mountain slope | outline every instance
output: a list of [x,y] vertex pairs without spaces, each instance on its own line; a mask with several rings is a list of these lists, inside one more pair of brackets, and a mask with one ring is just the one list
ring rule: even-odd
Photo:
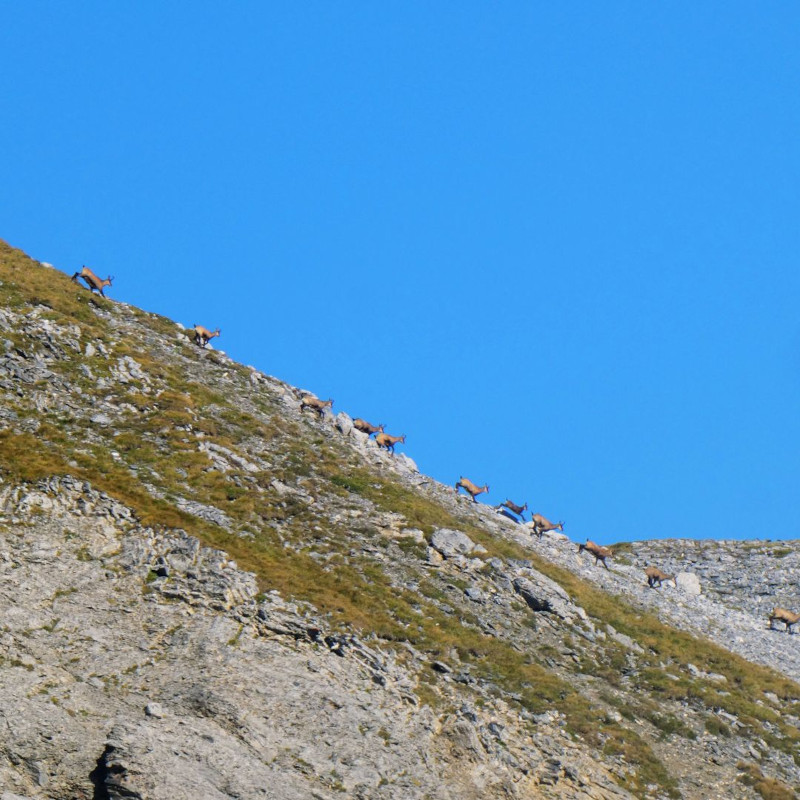
[[648,545],[634,545],[605,573],[562,537],[532,538],[528,530],[418,473],[411,459],[382,452],[341,414],[322,417],[300,409],[300,391],[211,349],[200,350],[177,323],[109,299],[101,299],[3,243],[0,247],[0,461],[2,482],[2,713],[9,729],[0,776],[3,788],[31,797],[647,797],[792,797],[799,784],[799,672],[790,637],[765,632],[763,619],[738,610],[741,644],[732,637],[722,602],[644,588],[640,568]]

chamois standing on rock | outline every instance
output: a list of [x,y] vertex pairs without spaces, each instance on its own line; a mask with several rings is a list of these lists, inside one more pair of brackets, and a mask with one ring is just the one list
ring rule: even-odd
[[660,588],[663,581],[672,581],[675,587],[677,588],[677,582],[674,574],[666,574],[658,568],[653,566],[648,566],[645,570],[648,584],[650,588],[655,588],[657,583]]
[[559,523],[552,523],[547,518],[542,515],[537,513],[532,515],[531,521],[533,525],[534,534],[541,540],[543,533],[556,530],[563,531],[564,524],[561,520]]
[[301,413],[305,408],[309,408],[318,413],[319,417],[323,419],[326,408],[332,408],[334,400],[329,398],[327,401],[322,401],[312,395],[307,394],[302,397],[300,405]]
[[790,634],[792,633],[791,626],[799,622],[800,622],[800,614],[795,613],[780,607],[775,607],[769,617],[770,629],[774,629],[773,624],[775,620],[781,621],[785,623],[786,629]]
[[455,485],[456,495],[458,492],[459,488],[462,488],[471,495],[473,502],[477,502],[476,496],[482,493],[489,491],[489,486],[487,485],[480,487],[475,484],[468,479],[461,476],[459,480]]
[[111,286],[114,277],[110,276],[103,280],[99,279],[89,268],[84,265],[80,271],[74,273],[71,280],[77,283],[77,279],[82,278],[92,292],[97,291],[101,296],[105,297],[103,289],[107,286]]
[[394,455],[394,448],[397,443],[405,443],[406,437],[405,435],[399,436],[392,436],[381,431],[376,435],[375,440],[379,448],[383,447]]
[[383,424],[375,426],[363,419],[358,418],[353,421],[353,427],[369,436],[379,433],[383,433],[385,427]]
[[606,569],[610,569],[606,563],[606,558],[613,556],[613,551],[609,548],[599,545],[589,540],[584,544],[579,544],[578,553],[579,553],[585,550],[593,555],[596,559],[595,564],[601,561]]
[[524,505],[520,506],[514,503],[507,498],[504,502],[495,507],[498,510],[503,507],[508,509],[519,516],[519,517],[524,519],[524,512],[528,507],[527,501]]
[[210,339],[220,336],[220,329],[218,328],[213,332],[202,326],[194,324],[193,327],[195,343],[201,347],[205,348]]

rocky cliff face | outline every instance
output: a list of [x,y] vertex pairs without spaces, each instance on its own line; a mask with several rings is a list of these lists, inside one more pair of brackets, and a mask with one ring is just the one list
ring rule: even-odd
[[[794,636],[766,629],[770,605],[796,604],[797,542],[643,542],[620,547],[606,571],[561,534],[533,537],[531,530],[421,475],[409,457],[383,452],[342,413],[321,416],[301,410],[299,390],[193,343],[179,324],[97,296],[3,244],[0,248],[0,648],[0,798],[464,798],[793,797],[800,782],[800,668]],[[647,588],[642,568],[650,563],[688,576],[675,587]]]

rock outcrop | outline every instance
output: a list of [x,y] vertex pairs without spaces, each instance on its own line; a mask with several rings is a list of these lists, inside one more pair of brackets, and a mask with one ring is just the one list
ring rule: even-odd
[[[756,798],[765,786],[778,798],[800,786],[800,655],[793,637],[766,627],[771,605],[796,606],[800,549],[796,542],[642,542],[617,548],[610,570],[598,569],[561,533],[532,537],[528,529],[420,473],[411,458],[387,453],[353,427],[349,414],[301,415],[301,391],[212,349],[195,347],[183,326],[118,302],[97,298],[3,244],[0,255],[0,722],[0,798],[48,798],[361,798],[365,800],[423,798]],[[642,570],[649,562],[681,575],[677,587],[648,588]]]

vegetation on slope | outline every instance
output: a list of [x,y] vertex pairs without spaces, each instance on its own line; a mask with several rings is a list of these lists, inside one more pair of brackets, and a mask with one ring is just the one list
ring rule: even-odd
[[[234,398],[220,387],[224,376],[233,374],[245,385],[250,371],[179,339],[173,322],[132,308],[124,312],[146,334],[135,338],[111,323],[115,306],[0,241],[0,294],[5,308],[63,327],[79,326],[81,349],[47,358],[48,369],[71,388],[63,402],[32,402],[36,393],[47,394],[46,384],[9,399],[21,424],[0,431],[0,464],[5,479],[19,483],[66,473],[88,481],[132,508],[143,526],[182,527],[208,544],[227,550],[243,569],[255,572],[262,587],[312,603],[334,626],[382,639],[389,647],[405,641],[435,660],[454,652],[480,688],[498,693],[532,714],[554,709],[563,714],[568,731],[610,757],[620,758],[632,768],[619,780],[641,797],[652,783],[671,796],[679,796],[677,785],[642,734],[602,712],[622,689],[638,698],[633,713],[665,735],[694,736],[696,731],[667,710],[686,704],[712,718],[716,709],[724,709],[771,746],[797,756],[800,733],[769,707],[755,701],[767,690],[775,693],[793,714],[800,714],[800,687],[766,669],[749,664],[714,645],[679,632],[542,559],[512,541],[489,534],[469,515],[458,515],[390,476],[369,469],[351,448],[284,414],[275,393]],[[598,623],[610,624],[645,648],[636,658],[611,641],[595,643],[590,656],[574,646],[575,658],[553,661],[553,646],[542,646],[534,625],[523,648],[516,641],[487,633],[468,606],[456,604],[442,582],[419,568],[425,549],[412,541],[389,541],[364,512],[392,513],[428,536],[439,526],[460,529],[487,549],[487,557],[529,562],[561,585]],[[208,453],[198,449],[198,441],[261,455],[269,465],[254,471],[233,464],[227,471],[213,470]],[[231,524],[223,527],[182,510],[180,499],[220,508]],[[126,357],[138,363],[149,381],[131,379],[123,385],[113,379],[113,364]],[[119,424],[95,424],[85,395],[118,410]],[[443,702],[433,670],[420,673],[420,696],[430,703]],[[690,661],[701,670],[726,675],[726,688],[686,675]],[[35,345],[23,331],[4,331],[7,347],[29,352]],[[92,360],[89,371],[82,353],[87,341],[108,351],[108,359]],[[271,490],[275,480],[303,489],[315,502]],[[371,547],[353,552],[353,528]],[[404,584],[382,564],[386,556],[406,578]],[[197,369],[203,369],[209,380],[198,381]],[[165,357],[165,342],[178,354]]]

